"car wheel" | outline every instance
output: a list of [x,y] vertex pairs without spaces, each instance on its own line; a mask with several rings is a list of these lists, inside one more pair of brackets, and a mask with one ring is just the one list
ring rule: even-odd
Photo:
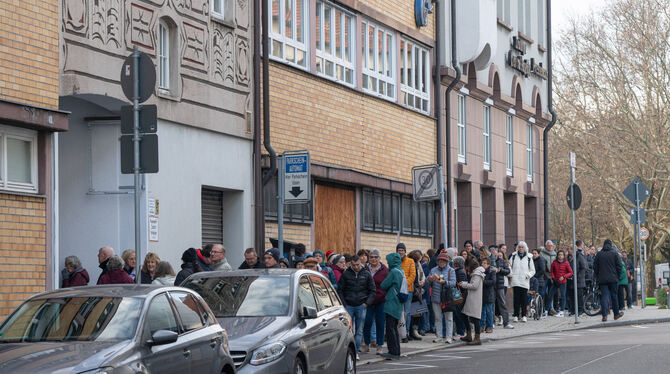
[[303,360],[299,357],[296,357],[293,370],[293,374],[305,374],[306,372],[305,368],[305,364]]
[[349,348],[347,352],[347,355],[345,365],[345,369],[344,374],[355,374],[356,372],[356,359],[354,351],[350,348]]

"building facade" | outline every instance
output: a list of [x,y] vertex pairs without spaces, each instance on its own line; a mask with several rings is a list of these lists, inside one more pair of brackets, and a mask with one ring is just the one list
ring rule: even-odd
[[150,57],[156,68],[156,85],[152,96],[145,104],[157,104],[159,172],[142,176],[142,252],[155,252],[179,271],[181,252],[190,247],[201,248],[202,244],[222,242],[228,250],[227,257],[231,263],[242,262],[244,249],[253,244],[253,173],[252,62],[253,47],[252,2],[245,0],[103,0],[97,1],[63,0],[60,17],[62,55],[60,61],[60,107],[72,112],[71,131],[59,139],[60,262],[68,255],[78,255],[95,283],[98,275],[97,250],[104,245],[111,245],[119,255],[124,249],[134,249],[133,176],[120,173],[120,108],[129,104],[120,85],[122,63],[135,46]]
[[58,110],[58,89],[59,85],[58,64],[59,53],[58,42],[58,24],[59,0],[41,1],[13,1],[1,0],[0,6],[0,319],[4,317],[29,296],[52,287],[57,267],[52,260],[55,224],[54,215],[55,202],[54,195],[55,143],[59,132],[68,130],[68,114]]

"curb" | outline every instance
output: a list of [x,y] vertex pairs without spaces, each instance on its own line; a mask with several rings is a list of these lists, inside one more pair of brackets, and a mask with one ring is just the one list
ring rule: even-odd
[[[525,333],[517,335],[500,338],[487,338],[481,339],[482,343],[507,340],[530,336],[552,333],[566,332],[579,330],[612,327],[617,327],[631,325],[662,323],[670,323],[670,317],[665,317],[663,318],[652,318],[635,320],[621,321],[615,321],[603,323],[598,323],[594,325],[565,328],[555,330]],[[410,352],[400,356],[403,357],[408,357],[424,353],[440,350],[465,346],[465,342],[458,341],[447,345],[435,346]],[[387,361],[385,358],[376,358],[356,363],[358,367]]]

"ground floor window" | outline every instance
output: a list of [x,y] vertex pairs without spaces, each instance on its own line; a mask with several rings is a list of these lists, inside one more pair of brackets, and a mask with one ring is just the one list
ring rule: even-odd
[[368,231],[395,233],[400,233],[404,235],[426,236],[427,237],[433,236],[434,232],[434,207],[432,202],[418,202],[413,200],[412,196],[387,191],[365,188],[362,192],[362,229]]
[[37,171],[38,171],[37,144],[37,132],[35,131],[0,125],[0,189],[23,192],[37,192],[38,188]]

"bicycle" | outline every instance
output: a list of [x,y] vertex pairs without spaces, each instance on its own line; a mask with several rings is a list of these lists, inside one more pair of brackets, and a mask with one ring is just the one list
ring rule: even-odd
[[585,313],[590,316],[595,316],[601,313],[601,292],[596,282],[592,281],[586,291],[584,298],[584,304],[583,308]]

